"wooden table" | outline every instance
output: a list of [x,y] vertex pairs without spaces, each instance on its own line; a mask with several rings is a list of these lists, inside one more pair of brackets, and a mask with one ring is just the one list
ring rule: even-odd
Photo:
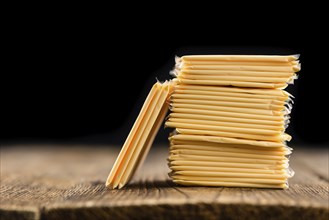
[[131,184],[121,190],[109,190],[104,187],[105,180],[121,147],[92,147],[76,146],[72,147],[54,146],[16,146],[12,147],[1,147],[1,182],[0,219],[39,219],[43,220],[54,219],[168,219],[281,219],[329,219],[328,177],[328,150],[322,149],[313,149],[307,150],[296,147],[291,158],[291,165],[297,173],[290,181],[290,189],[284,190],[214,187],[184,187],[173,184],[167,176],[168,171],[166,158],[168,153],[167,147],[153,147],[144,165]]

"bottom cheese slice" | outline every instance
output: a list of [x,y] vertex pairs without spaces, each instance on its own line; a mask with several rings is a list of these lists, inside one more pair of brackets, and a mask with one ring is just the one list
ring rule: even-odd
[[273,184],[257,183],[248,183],[242,182],[216,181],[212,181],[192,180],[177,180],[173,179],[173,183],[174,182],[181,185],[190,186],[216,186],[235,187],[247,187],[266,188],[277,188],[284,189],[288,188],[288,184],[286,183],[281,183],[277,184],[271,183]]

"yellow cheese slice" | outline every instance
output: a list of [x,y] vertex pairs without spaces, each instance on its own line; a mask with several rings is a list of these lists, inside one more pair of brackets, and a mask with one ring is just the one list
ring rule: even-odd
[[[293,149],[287,146],[273,147],[264,147],[245,144],[220,143],[218,142],[199,141],[193,140],[194,141],[186,140],[177,140],[170,139],[170,149],[195,149],[208,150],[228,152],[238,152],[249,153],[254,154],[255,153],[267,155],[287,155],[291,154],[292,150]],[[172,136],[173,136],[178,134],[172,134]]]
[[210,171],[217,172],[221,172],[246,173],[252,173],[271,174],[284,174],[286,173],[286,169],[277,169],[279,170],[271,169],[254,169],[250,168],[232,167],[224,167],[196,166],[198,165],[192,166],[180,166],[174,165],[169,168],[175,172],[178,171],[197,171],[206,172]]
[[215,186],[234,187],[246,187],[265,188],[280,188],[284,189],[288,188],[288,185],[286,183],[280,184],[265,184],[255,183],[235,182],[230,182],[216,181],[212,181],[188,180],[179,180],[173,179],[173,182],[181,185],[190,186]]
[[287,148],[288,147],[270,148],[258,147],[247,145],[224,144],[220,143],[202,142],[197,141],[189,142],[191,141],[186,141],[182,143],[179,143],[179,142],[175,144],[170,146],[170,150],[180,150],[178,149],[187,150],[196,150],[220,152],[231,152],[248,154],[269,155],[278,156],[282,156],[291,154],[291,149]]
[[227,117],[222,116],[210,115],[204,114],[180,113],[174,112],[169,115],[169,118],[178,118],[182,119],[183,118],[204,120],[219,121],[235,122],[239,123],[254,124],[270,125],[274,126],[278,126],[282,127],[285,125],[285,121],[282,119],[279,121],[254,119],[252,118],[243,118],[231,117],[225,116]]
[[189,74],[181,73],[176,77],[180,80],[197,80],[204,81],[202,80],[208,81],[212,81],[212,84],[225,82],[225,83],[237,81],[244,82],[265,83],[288,83],[293,79],[293,75],[292,77],[278,77],[258,76],[234,76],[228,75],[221,76],[215,75]]
[[168,159],[171,161],[173,160],[178,161],[185,161],[183,160],[192,161],[209,161],[226,162],[245,163],[264,164],[271,164],[273,165],[286,164],[288,163],[288,159],[277,160],[273,160],[250,158],[239,158],[220,156],[212,156],[206,155],[208,156],[202,155],[187,155],[183,154],[185,155],[169,155]]
[[223,65],[202,65],[195,64],[191,65],[185,66],[180,70],[192,69],[199,70],[226,70],[245,71],[253,71],[272,72],[296,72],[300,70],[300,67],[297,65],[293,66],[264,66],[266,65],[260,66],[251,66]]
[[193,90],[210,91],[222,92],[239,93],[246,93],[253,94],[266,95],[281,96],[283,95],[287,96],[291,96],[288,92],[278,89],[271,89],[267,90],[254,88],[246,88],[230,87],[206,85],[193,85],[179,84],[175,86],[175,90],[178,89],[188,90],[193,89]]
[[287,108],[283,105],[279,105],[270,103],[252,103],[234,102],[224,101],[214,100],[194,99],[178,99],[173,97],[172,99],[172,103],[175,104],[201,104],[215,106],[237,107],[249,108],[262,109],[269,109],[277,111],[282,111],[286,109]]
[[231,182],[251,183],[255,183],[274,184],[285,184],[287,180],[287,178],[280,178],[276,179],[266,178],[245,177],[241,176],[242,177],[237,176],[231,177],[223,177],[203,176],[192,176],[184,175],[174,174],[170,176],[174,179],[186,180],[203,181],[212,181]]
[[126,172],[130,172],[129,168],[131,168],[132,157],[136,157],[137,154],[138,156],[141,150],[140,145],[144,145],[147,138],[147,135],[145,135],[144,131],[149,132],[153,125],[156,119],[157,115],[153,113],[157,104],[164,100],[164,96],[159,91],[150,105],[149,111],[146,112],[145,116],[142,121],[139,128],[134,136],[135,136],[131,143],[130,148],[127,152],[123,161],[121,164],[121,169],[118,173],[114,181],[114,188],[119,185],[119,189],[124,184],[123,177],[124,176]]
[[263,99],[267,99],[283,101],[289,101],[290,99],[291,98],[287,95],[283,94],[280,96],[259,94],[241,93],[231,92],[225,91],[227,92],[215,91],[200,90],[190,89],[183,89],[177,88],[175,89],[175,93],[174,95],[180,94],[197,95],[203,95],[216,96],[220,96],[230,98],[237,98],[235,97],[242,98],[248,98]]
[[[166,103],[162,108],[159,115],[156,120],[156,121],[153,126],[149,136],[148,136],[144,146],[141,148],[142,152],[138,155],[137,153],[133,154],[133,156],[131,160],[132,162],[128,165],[127,169],[130,170],[132,169],[132,172],[125,172],[122,178],[121,184],[119,184],[119,188],[121,188],[129,181],[132,176],[136,171],[141,166],[145,159],[148,153],[156,135],[165,117],[168,110],[168,103]],[[138,160],[137,162],[135,161]]]
[[289,141],[291,140],[291,136],[285,133],[276,135],[264,135],[250,134],[240,133],[221,131],[212,131],[204,130],[188,129],[176,128],[177,132],[181,134],[200,135],[209,135],[213,136],[224,137],[239,138],[253,140],[272,141],[276,142]]
[[[258,131],[259,130],[264,130],[258,132],[262,132],[258,134],[270,135],[273,135],[283,131],[285,127],[281,126],[270,125],[256,124],[238,123],[232,122],[220,121],[204,120],[200,119],[178,118],[174,118],[170,117],[167,121],[168,123],[167,125],[175,123],[180,124],[195,125],[206,126],[210,125],[209,130],[217,130],[216,127],[217,127],[219,131],[222,128],[226,128],[231,131],[241,131],[239,130],[240,128],[242,133],[254,133]],[[248,130],[249,128],[251,132],[246,131]],[[182,127],[186,127],[183,125]],[[177,127],[177,128],[181,128],[181,127]],[[172,125],[169,126],[172,127]]]
[[289,62],[298,60],[299,56],[300,55],[290,55],[286,56],[274,55],[190,55],[186,56],[183,56],[179,59],[182,61],[192,61],[196,60],[201,61],[242,61],[261,62],[259,61],[268,62]]
[[255,103],[263,103],[270,104],[281,105],[283,106],[287,103],[284,101],[272,99],[268,99],[252,97],[247,98],[243,97],[231,97],[221,96],[209,95],[189,94],[181,94],[177,93],[179,94],[173,94],[172,96],[173,100],[177,99],[194,100],[210,100],[223,101],[232,102]]
[[286,179],[290,176],[286,173],[278,174],[267,174],[257,173],[239,172],[235,172],[207,171],[176,171],[171,174],[179,176],[184,176],[186,179],[191,177],[191,180],[193,177],[193,179],[205,177],[226,178],[241,178],[245,179],[254,178],[258,180],[260,179],[265,181],[276,180],[281,180],[286,181]]
[[138,166],[142,161],[146,154],[152,143],[156,133],[164,117],[169,105],[168,100],[173,88],[173,82],[166,82],[162,84],[157,82],[152,88],[131,130],[110,173],[106,182],[106,186],[113,189],[118,187],[120,188],[124,186],[129,180]]
[[237,71],[227,70],[215,70],[211,69],[203,70],[193,69],[189,69],[183,68],[185,69],[176,69],[172,71],[172,75],[177,77],[178,76],[184,75],[197,76],[211,76],[215,77],[216,76],[220,76],[224,77],[233,76],[238,77],[236,76],[245,77],[272,77],[270,78],[277,77],[281,77],[290,78],[296,75],[296,73],[294,72],[271,72],[265,71],[267,72],[261,71],[243,71],[235,70]]
[[283,155],[280,156],[276,155],[260,155],[255,153],[253,154],[233,152],[213,151],[200,150],[182,149],[172,150],[171,148],[170,153],[170,155],[190,155],[209,156],[219,156],[219,157],[223,156],[227,157],[244,158],[266,159],[269,160],[283,160],[287,158]]
[[287,87],[287,84],[285,83],[271,83],[255,82],[235,81],[223,81],[203,80],[198,80],[182,79],[178,79],[179,83],[184,84],[204,85],[208,85],[227,86],[243,87],[260,88],[269,88],[273,89],[276,88],[283,89]]
[[269,62],[245,61],[201,61],[197,60],[191,61],[180,61],[180,59],[177,60],[177,61],[179,65],[176,65],[178,69],[180,66],[199,65],[226,65],[245,66],[298,66],[300,61],[296,60],[288,62]]
[[169,138],[170,141],[180,140],[193,141],[198,141],[213,142],[218,143],[237,144],[243,144],[256,146],[269,147],[286,147],[285,143],[280,143],[267,141],[263,141],[247,140],[235,138],[221,137],[206,136],[196,135],[190,135],[176,134],[178,135],[174,135]]
[[238,168],[244,168],[253,169],[264,170],[262,169],[269,170],[281,170],[289,168],[287,163],[283,164],[264,164],[244,163],[227,162],[217,161],[205,161],[185,160],[172,160],[174,161],[169,161],[169,166],[188,166],[203,167],[207,168],[212,167],[217,167]]
[[180,113],[199,114],[206,115],[223,116],[227,117],[248,118],[263,120],[278,121],[286,120],[285,115],[287,114],[285,111],[265,109],[256,109],[239,107],[223,106],[215,106],[203,104],[198,104],[172,103],[171,108],[172,112],[176,113]]
[[[197,124],[188,124],[177,122],[171,122],[167,121],[166,124],[167,127],[175,127],[178,129],[187,129],[200,130],[209,131],[228,132],[232,132],[240,134],[253,134],[258,135],[256,134],[269,135],[279,135],[283,132],[282,131],[264,130],[260,129],[248,128],[238,128],[232,127],[211,125]],[[206,134],[202,136],[206,136],[213,137],[208,135],[210,134]],[[217,136],[220,137],[224,137],[222,136]]]

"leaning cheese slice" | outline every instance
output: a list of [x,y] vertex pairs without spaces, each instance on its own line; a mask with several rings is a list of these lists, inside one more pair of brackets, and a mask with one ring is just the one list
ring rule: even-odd
[[154,84],[131,130],[121,150],[107,179],[106,186],[112,189],[117,188],[121,188],[130,180],[137,168],[144,160],[152,144],[156,134],[165,116],[169,106],[169,97],[172,92],[174,83],[166,81],[162,84],[158,82]]

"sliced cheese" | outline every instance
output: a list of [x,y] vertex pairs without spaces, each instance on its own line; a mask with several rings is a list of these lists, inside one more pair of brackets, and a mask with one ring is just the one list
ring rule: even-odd
[[[218,60],[212,61],[211,60],[207,61],[198,60],[188,61],[180,61],[180,59],[178,59],[178,64],[182,65],[180,66],[198,65],[227,65],[246,66],[292,66],[299,65],[299,61],[297,60],[292,61],[288,62],[273,62],[259,61],[261,62],[253,61],[222,61]],[[177,67],[181,67],[178,65],[176,64]]]
[[178,178],[182,180],[202,181],[209,181],[232,182],[251,183],[276,184],[282,184],[286,183],[287,179],[288,178],[280,178],[276,179],[266,178],[256,178],[251,176],[251,177],[239,176],[238,175],[231,177],[230,176],[226,177],[222,177],[204,176],[194,176],[184,175],[174,174],[170,176],[174,179]]
[[248,154],[269,155],[271,155],[282,156],[291,154],[291,150],[287,147],[271,148],[258,147],[247,145],[224,144],[218,143],[205,142],[195,141],[191,142],[187,141],[185,141],[182,143],[179,142],[170,146],[170,150],[176,150],[180,149],[187,150],[198,150],[214,152],[232,152]]
[[170,82],[156,83],[152,88],[133,127],[132,128],[108,177],[106,184],[109,188],[121,188],[128,183],[143,162],[164,119],[169,107],[172,113],[166,119],[165,126],[175,128],[169,138],[170,148],[169,147],[168,165],[171,170],[169,175],[176,184],[186,185],[275,188],[288,188],[287,180],[293,175],[293,171],[289,168],[289,158],[286,156],[291,154],[291,148],[287,147],[286,143],[292,137],[284,132],[289,122],[289,115],[292,105],[292,96],[287,92],[283,90],[297,78],[296,72],[300,71],[299,55],[278,56],[268,55],[191,55],[177,58],[175,67],[171,74],[176,78]]
[[251,66],[246,66],[240,65],[242,66],[227,64],[229,65],[207,65],[193,64],[189,64],[191,65],[187,65],[182,68],[183,71],[187,69],[204,70],[228,70],[233,71],[231,70],[238,71],[251,71],[258,72],[256,71],[267,72],[296,72],[300,70],[300,68],[298,65],[294,65],[286,66],[285,65],[281,66],[278,65],[274,66],[264,66],[266,65],[260,66],[255,66],[257,65]]
[[218,156],[246,158],[269,159],[267,160],[282,160],[287,158],[283,155],[280,156],[276,155],[260,155],[255,153],[253,154],[233,152],[213,151],[207,151],[199,149],[200,150],[182,149],[178,149],[176,150],[170,150],[170,154],[173,155],[196,155],[203,156]]
[[175,160],[184,161],[184,160],[191,161],[191,160],[196,161],[209,161],[226,162],[245,163],[269,164],[276,165],[289,163],[287,158],[280,160],[272,160],[253,158],[239,158],[222,156],[218,156],[200,155],[193,155],[187,154],[181,155],[183,154],[177,155],[172,155],[172,154],[168,156],[169,161]]
[[208,85],[204,86],[197,85],[177,84],[179,85],[175,86],[175,91],[178,89],[188,90],[193,89],[193,90],[210,91],[223,92],[238,93],[257,94],[261,95],[265,95],[282,96],[282,95],[291,96],[288,92],[278,89],[268,89],[268,90],[253,88],[249,88],[229,87],[224,87]]
[[282,106],[286,104],[286,102],[284,101],[272,99],[268,99],[251,97],[247,98],[248,97],[230,97],[222,96],[208,95],[188,94],[173,94],[172,97],[175,101],[175,99],[198,100],[213,100],[233,102],[252,103],[264,103],[269,104],[282,105]]
[[189,89],[175,89],[175,94],[172,95],[175,95],[180,94],[199,95],[218,96],[220,96],[230,98],[230,97],[234,98],[238,97],[239,98],[245,98],[264,99],[268,99],[284,101],[289,101],[290,99],[288,95],[284,94],[283,94],[280,96],[270,95],[264,94],[260,94],[240,93],[225,91],[214,91],[208,90],[210,91],[205,90]]
[[260,109],[269,109],[277,111],[282,111],[286,109],[287,108],[283,105],[274,104],[270,103],[254,103],[234,102],[225,101],[213,100],[193,99],[182,99],[172,98],[172,101],[173,105],[176,104],[201,104],[215,106],[235,107],[249,108]]
[[205,75],[199,74],[201,75],[192,74],[188,74],[182,73],[177,76],[178,79],[197,80],[211,80],[213,84],[214,83],[216,82],[220,83],[223,81],[227,81],[231,82],[236,81],[244,82],[267,83],[289,83],[292,79],[293,76],[289,77],[278,77],[258,76],[234,76],[226,75],[222,76],[212,75]]
[[299,56],[300,55],[290,55],[286,56],[272,55],[187,55],[189,56],[184,56],[179,59],[182,61],[192,61],[196,60],[201,61],[242,61],[261,62],[259,61],[266,62],[289,62],[298,60]]
[[198,80],[182,79],[178,79],[179,83],[184,84],[204,85],[208,85],[227,86],[244,87],[259,88],[263,88],[272,89],[276,88],[283,89],[287,87],[287,84],[285,83],[271,83],[259,82],[255,82],[237,81],[239,80],[233,81],[223,81],[203,80]]
[[286,173],[286,169],[283,169],[285,168],[274,170],[276,169],[255,169],[251,168],[231,167],[224,167],[204,166],[196,165],[194,166],[190,165],[189,167],[188,165],[182,166],[177,165],[173,165],[169,168],[175,172],[178,171],[193,171],[210,172],[208,171],[217,172],[225,172],[232,173],[230,172],[237,173],[252,173],[271,174],[284,174]]
[[157,82],[152,88],[131,130],[115,162],[106,182],[106,186],[113,189],[116,188],[122,188],[130,179],[139,165],[143,160],[149,149],[164,117],[169,105],[168,100],[173,88],[173,82],[166,82],[162,84]]
[[[167,121],[167,125],[171,128],[173,124],[177,124],[183,125],[180,127],[185,127],[184,124],[188,125],[205,126],[206,126],[205,129],[209,128],[209,130],[217,130],[216,127],[219,130],[224,129],[228,131],[234,131],[238,132],[240,131],[243,133],[249,133],[262,132],[258,134],[271,135],[276,134],[283,131],[285,127],[281,126],[270,125],[256,124],[238,123],[232,122],[220,121],[204,120],[200,119],[178,118],[174,118],[170,117]],[[187,126],[192,128],[194,126]],[[250,132],[247,132],[249,128]]]
[[260,169],[260,170],[264,169],[269,170],[278,170],[287,169],[288,165],[287,163],[283,164],[263,164],[243,163],[228,162],[216,161],[205,161],[185,160],[174,160],[169,162],[169,166],[192,166],[205,167],[206,169],[209,167],[214,167],[241,168]]
[[287,119],[284,117],[287,113],[285,111],[265,109],[257,109],[247,108],[232,106],[215,106],[207,104],[200,104],[194,103],[196,104],[182,103],[172,103],[171,108],[172,112],[177,113],[185,113],[196,114],[209,115],[222,116],[242,118],[249,118],[262,120],[281,121]]
[[201,141],[218,143],[237,144],[243,144],[256,146],[267,147],[284,147],[287,145],[284,143],[280,143],[267,141],[263,141],[247,140],[235,138],[221,137],[208,136],[198,135],[199,136],[193,135],[188,135],[178,134],[170,137],[169,140],[174,142],[175,143],[176,140],[181,141],[179,140],[190,141]]
[[[277,180],[281,180],[285,181],[289,176],[286,172],[280,174],[274,173],[267,174],[259,173],[252,173],[237,171],[239,172],[232,172],[212,171],[202,171],[204,172],[197,171],[193,171],[187,170],[189,171],[176,171],[171,174],[175,175],[179,175],[184,176],[184,178],[190,177],[193,178],[198,177],[196,178],[203,177],[215,177],[224,179],[229,178],[252,178],[265,180],[269,179],[273,180],[273,179]],[[248,182],[250,181],[249,179]]]
[[200,135],[206,135],[224,137],[238,138],[245,139],[254,140],[271,141],[276,142],[289,141],[291,140],[291,136],[287,134],[284,133],[275,135],[262,135],[254,134],[238,133],[234,132],[218,131],[212,131],[204,130],[190,129],[176,128],[177,132],[181,134]]
[[296,72],[300,70],[300,68],[299,64],[295,65],[272,65],[274,66],[267,65],[269,66],[263,65],[238,65],[232,64],[222,65],[224,64],[218,65],[203,65],[191,63],[190,65],[184,65],[184,68],[180,69],[181,70],[190,70],[188,69],[197,70],[224,70],[233,71],[231,70],[238,71],[251,71],[255,72],[259,71],[264,72]]
[[252,183],[240,182],[236,180],[234,181],[236,182],[220,181],[216,181],[204,180],[206,181],[198,180],[187,180],[175,179],[174,177],[173,182],[174,182],[181,185],[190,186],[217,186],[236,187],[247,187],[266,188],[279,188],[284,189],[288,188],[287,184],[285,183],[276,184],[256,183]]
[[177,112],[175,113],[171,113],[169,116],[169,118],[178,118],[183,119],[181,118],[194,119],[198,119],[216,121],[222,121],[242,123],[251,124],[260,124],[276,126],[284,126],[285,122],[282,118],[281,121],[265,120],[256,119],[250,118],[243,118],[231,117],[225,116],[227,117],[222,116],[210,115],[205,114],[181,113]]

